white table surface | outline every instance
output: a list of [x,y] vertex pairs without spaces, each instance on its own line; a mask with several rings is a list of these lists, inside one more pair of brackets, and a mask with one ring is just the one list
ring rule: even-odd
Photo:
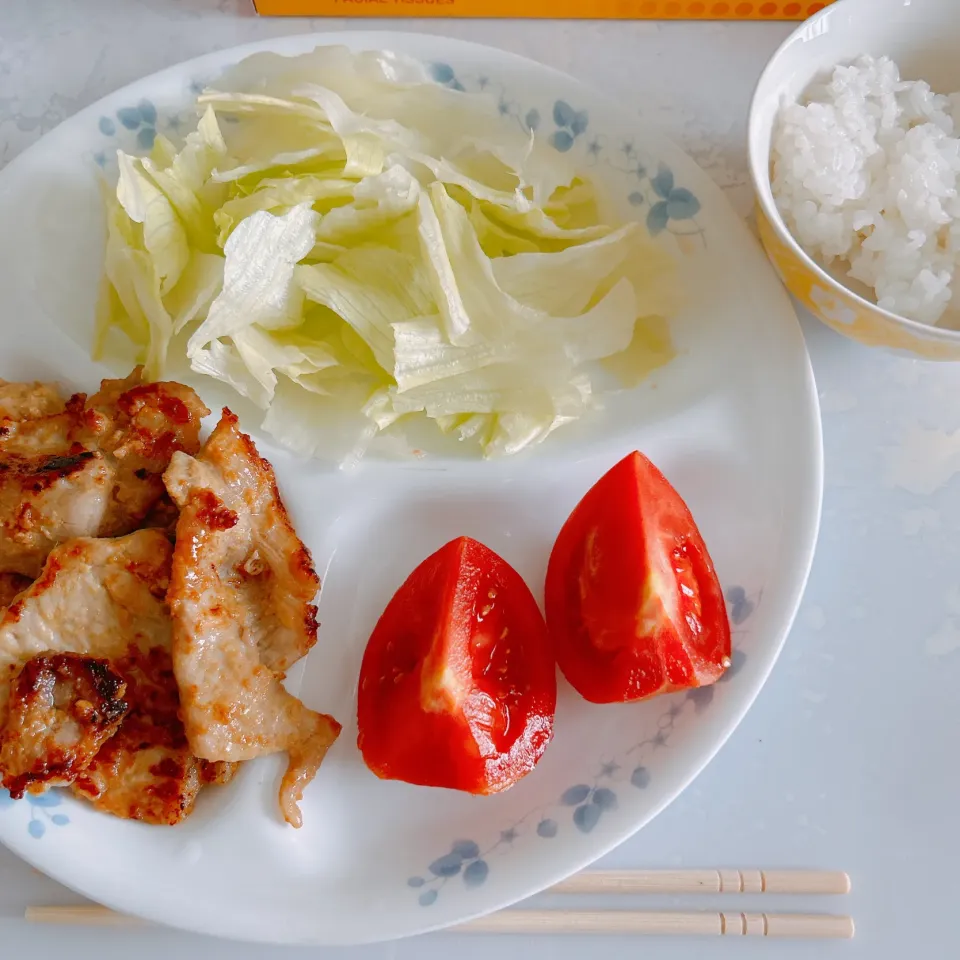
[[[65,953],[103,958],[229,957],[244,960],[269,956],[404,960],[500,956],[571,960],[585,950],[598,960],[643,953],[655,958],[798,957],[943,958],[956,956],[960,788],[960,562],[960,365],[935,365],[895,358],[851,344],[805,316],[803,322],[822,400],[826,451],[826,491],[820,544],[802,611],[771,679],[740,728],[696,783],[648,827],[604,860],[602,866],[748,866],[842,868],[852,875],[855,892],[845,900],[807,901],[804,908],[849,910],[859,925],[854,941],[819,945],[755,940],[491,939],[448,934],[353,950],[265,949],[148,928],[117,930],[30,927],[21,918],[27,904],[80,902],[79,898],[0,849],[0,955]],[[462,21],[372,21],[256,19],[247,0],[0,0],[0,166],[73,112],[136,78],[197,54],[272,35],[369,26],[444,33],[508,49],[575,74],[661,124],[715,177],[744,215],[752,203],[745,161],[745,123],[751,89],[766,60],[791,27],[785,23],[634,23]],[[726,899],[724,907],[777,909],[774,900]]]

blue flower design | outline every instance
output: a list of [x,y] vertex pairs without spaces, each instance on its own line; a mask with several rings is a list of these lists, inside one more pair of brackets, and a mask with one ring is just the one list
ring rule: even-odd
[[573,821],[578,830],[584,833],[588,833],[592,831],[599,821],[602,813],[601,808],[593,804],[583,804],[575,809],[573,815]]
[[459,874],[462,868],[463,863],[463,859],[461,855],[454,851],[439,858],[431,863],[428,868],[431,873],[437,877],[450,877]]
[[656,174],[650,180],[651,187],[660,200],[652,205],[647,217],[647,227],[651,234],[655,235],[666,229],[670,221],[678,221],[693,220],[700,209],[700,203],[688,189],[675,186],[674,174],[669,167],[661,163]]
[[456,79],[455,73],[453,69],[449,64],[441,62],[434,62],[429,68],[431,75],[436,82],[442,84],[448,84],[452,82]]
[[563,100],[556,100],[553,109],[553,117],[554,123],[557,128],[549,137],[549,142],[558,152],[566,152],[571,149],[576,139],[586,131],[589,123],[589,116],[587,111],[577,111],[570,104]]
[[586,784],[578,784],[567,789],[562,795],[560,799],[561,804],[565,806],[576,806],[584,802],[590,796],[591,788]]
[[[429,864],[427,869],[430,876],[426,877],[418,875],[409,877],[407,881],[408,887],[419,891],[417,899],[421,906],[427,907],[435,903],[443,886],[455,877],[460,876],[464,885],[468,888],[480,887],[486,880],[489,874],[489,865],[480,847],[475,841],[468,839],[461,839],[453,842],[450,851]],[[511,828],[502,832],[500,838],[494,846],[511,843],[516,836],[516,831]]]
[[687,693],[687,699],[693,702],[696,714],[702,713],[712,701],[714,694],[714,690],[712,686],[705,686],[692,689]]
[[48,823],[59,827],[66,826],[70,822],[69,817],[62,813],[50,813],[51,809],[58,807],[62,804],[62,797],[58,791],[52,790],[42,794],[26,793],[22,802],[15,801],[6,790],[0,790],[0,810],[22,806],[24,802],[30,811],[30,818],[27,824],[27,830],[30,836],[39,840],[45,835]]
[[449,64],[441,62],[435,62],[429,66],[430,73],[434,80],[439,84],[460,92],[465,92],[465,87],[458,79],[453,69]]
[[462,859],[467,860],[473,859],[479,857],[480,853],[479,847],[473,840],[459,840],[454,842],[452,849],[452,853],[459,855]]
[[476,859],[469,863],[464,871],[463,877],[463,881],[466,886],[471,888],[480,886],[485,882],[489,873],[489,865],[482,859]]
[[[115,116],[121,128],[135,134],[138,148],[145,151],[152,149],[157,133],[158,112],[154,104],[146,99],[142,99],[136,106],[122,107],[116,111]],[[118,134],[117,124],[112,117],[103,116],[98,119],[98,128],[103,136],[114,137]],[[95,155],[94,160],[102,167],[106,165],[106,153],[102,152]]]
[[[592,786],[581,783],[568,788],[561,796],[560,801],[561,805],[574,808],[572,819],[574,826],[583,833],[589,833],[595,828],[604,812],[615,810],[618,804],[615,792],[607,787]],[[600,767],[603,776],[604,767]]]
[[556,821],[550,818],[544,818],[537,824],[537,833],[541,838],[550,839],[556,837],[558,830],[558,825]]
[[139,103],[137,108],[139,112],[142,121],[147,124],[155,125],[157,118],[157,111],[154,105],[149,100],[143,99]]
[[[449,852],[439,857],[428,866],[426,876],[410,876],[406,882],[410,888],[417,891],[417,901],[422,907],[433,905],[445,885],[459,877],[466,888],[475,888],[486,882],[490,872],[490,856],[495,851],[506,852],[522,834],[529,820],[533,832],[542,840],[552,840],[560,834],[562,825],[556,814],[565,808],[571,811],[569,823],[581,834],[590,834],[604,818],[618,810],[620,801],[614,785],[628,783],[637,790],[646,790],[652,782],[652,772],[644,762],[626,763],[636,751],[655,751],[666,746],[680,716],[691,708],[697,714],[708,708],[714,697],[714,686],[688,690],[685,695],[675,695],[657,720],[655,732],[629,749],[618,759],[602,760],[592,782],[579,782],[565,789],[554,804],[532,811],[499,833],[497,839],[484,851],[475,840],[463,839],[452,842]],[[724,676],[724,681],[742,666],[746,656],[740,650],[733,652],[731,665]],[[741,596],[736,587],[727,592],[734,601],[746,598],[746,592]]]
[[730,610],[730,617],[734,625],[740,625],[748,619],[755,609],[755,603],[748,598],[745,589],[741,586],[733,586],[727,590],[726,597]]
[[142,119],[139,109],[132,107],[125,107],[119,109],[116,113],[117,118],[123,126],[129,130],[136,130],[141,125]]
[[651,781],[651,776],[648,769],[644,765],[639,765],[631,773],[630,781],[633,786],[639,789],[646,789],[649,785]]
[[600,787],[593,790],[592,803],[603,811],[610,811],[617,809],[617,798],[615,793],[610,788]]

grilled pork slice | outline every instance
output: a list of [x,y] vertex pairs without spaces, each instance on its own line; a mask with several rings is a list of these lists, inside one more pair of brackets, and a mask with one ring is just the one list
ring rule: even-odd
[[6,609],[17,597],[22,592],[30,585],[31,580],[18,574],[6,573],[0,573],[0,617],[1,619]]
[[5,420],[15,421],[42,417],[61,412],[64,408],[64,402],[56,384],[37,382],[16,383],[0,379],[0,424]]
[[281,675],[314,645],[317,633],[316,608],[312,602],[320,585],[308,551],[296,535],[281,501],[271,465],[260,457],[251,439],[239,431],[236,417],[227,409],[197,457],[175,452],[164,478],[168,491],[180,510],[168,600],[174,619],[173,662],[182,699],[182,714],[190,746],[197,756],[213,761],[240,761],[275,752],[288,752],[288,767],[280,786],[280,805],[285,818],[294,827],[303,823],[298,803],[341,727],[333,718],[311,710],[284,688]]
[[3,784],[14,798],[20,798],[28,787],[35,790],[38,785],[55,786],[72,783],[78,774],[88,766],[109,738],[115,734],[127,712],[127,704],[123,699],[127,685],[106,660],[71,653],[39,654],[26,662],[13,682],[8,707],[7,721],[0,735],[0,768],[3,772]]
[[[82,394],[73,395],[60,412],[31,418],[0,421],[0,571],[36,578],[50,550],[58,543],[77,537],[111,537],[125,534],[143,524],[165,497],[162,475],[174,451],[197,452],[202,418],[209,412],[191,388],[175,383],[141,383],[139,368],[124,380],[103,380],[100,392],[88,399]],[[38,400],[30,410],[44,409]]]
[[89,766],[75,781],[72,790],[102,810],[119,817],[157,824],[176,824],[190,813],[203,784],[228,782],[236,768],[234,764],[213,765],[195,758],[190,749],[178,714],[179,698],[169,649],[158,646],[144,652],[135,647],[113,665],[126,679],[131,709],[119,731],[103,748]]
[[[161,530],[142,530],[117,539],[75,539],[52,549],[40,578],[16,598],[0,620],[0,724],[12,729],[22,714],[15,678],[23,677],[24,665],[35,658],[69,653],[105,661],[126,687],[121,699],[128,706],[121,724],[86,765],[74,764],[74,790],[111,814],[156,823],[176,823],[190,813],[202,783],[225,779],[230,771],[210,771],[191,753],[178,714],[179,699],[171,661],[172,622],[165,598],[169,583],[172,546]],[[21,722],[18,737],[21,751],[37,765],[55,766],[56,754],[42,734],[31,739]],[[23,774],[9,751],[0,755],[0,772],[6,780]],[[54,781],[63,784],[68,777],[59,774]],[[43,784],[33,780],[34,790]]]

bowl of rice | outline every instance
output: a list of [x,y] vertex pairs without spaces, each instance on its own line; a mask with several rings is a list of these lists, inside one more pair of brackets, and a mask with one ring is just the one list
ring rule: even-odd
[[823,322],[859,342],[929,359],[960,360],[960,92],[960,0],[840,0],[801,25],[772,57],[758,83],[749,115],[750,168],[757,197],[757,226],[764,248],[789,291]]

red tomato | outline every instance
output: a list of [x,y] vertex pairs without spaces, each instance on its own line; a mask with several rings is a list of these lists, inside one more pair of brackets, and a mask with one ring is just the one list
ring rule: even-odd
[[362,661],[358,702],[358,745],[369,768],[380,777],[483,794],[503,791],[534,768],[551,739],[556,702],[556,666],[543,617],[531,592],[515,570],[487,546],[463,536],[451,542],[423,561],[394,595],[372,633]]
[[617,464],[590,489],[564,524],[551,554],[546,581],[546,615],[559,666],[571,684],[589,701],[601,703],[632,701],[715,682],[730,664],[730,628],[722,591],[709,554],[687,505],[656,467],[636,451]]

